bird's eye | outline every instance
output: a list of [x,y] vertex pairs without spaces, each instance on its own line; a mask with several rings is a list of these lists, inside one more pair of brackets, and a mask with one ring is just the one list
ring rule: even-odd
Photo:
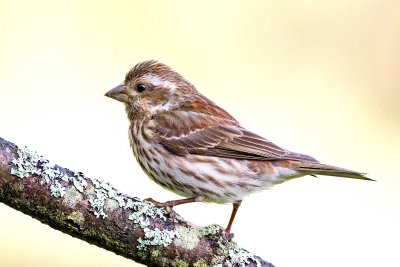
[[142,84],[137,84],[136,88],[138,92],[144,92],[146,89],[146,85]]

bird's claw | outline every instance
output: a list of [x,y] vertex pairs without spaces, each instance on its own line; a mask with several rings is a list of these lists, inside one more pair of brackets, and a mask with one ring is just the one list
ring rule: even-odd
[[165,207],[164,203],[160,202],[157,201],[151,198],[147,198],[142,201],[147,202],[154,204],[153,205],[159,208]]
[[226,231],[225,229],[224,234],[225,236],[228,241],[231,241],[233,239],[234,235],[234,234],[229,231]]
[[170,218],[174,219],[176,217],[176,213],[173,209],[173,205],[168,201],[163,203],[164,202],[159,202],[151,198],[147,198],[143,200],[150,203],[151,203],[155,206],[159,208],[164,208],[168,213],[170,217]]

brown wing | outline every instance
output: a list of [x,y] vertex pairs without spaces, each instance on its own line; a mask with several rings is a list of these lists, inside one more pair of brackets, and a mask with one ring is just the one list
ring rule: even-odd
[[287,159],[316,162],[315,158],[305,155],[291,152],[278,146],[267,140],[251,132],[240,126],[236,120],[225,111],[217,106],[196,102],[179,109],[160,114],[154,117],[155,129],[158,141],[161,144],[173,153],[181,156],[192,154],[241,159],[270,160]]

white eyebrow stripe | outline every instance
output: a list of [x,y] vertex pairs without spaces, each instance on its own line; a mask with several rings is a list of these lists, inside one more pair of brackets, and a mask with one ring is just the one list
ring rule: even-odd
[[159,76],[151,74],[147,74],[143,76],[142,79],[148,82],[157,87],[160,86],[171,90],[175,90],[176,88],[176,84],[167,80],[161,79]]

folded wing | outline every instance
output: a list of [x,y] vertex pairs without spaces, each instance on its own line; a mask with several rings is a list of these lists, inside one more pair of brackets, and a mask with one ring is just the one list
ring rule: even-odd
[[195,102],[182,108],[157,115],[154,118],[156,136],[159,143],[176,155],[184,156],[190,154],[241,159],[266,160],[276,160],[287,159],[311,162],[318,162],[312,157],[302,154],[291,152],[276,145],[266,139],[251,132],[240,126],[236,120],[223,110],[216,106],[204,105]]

